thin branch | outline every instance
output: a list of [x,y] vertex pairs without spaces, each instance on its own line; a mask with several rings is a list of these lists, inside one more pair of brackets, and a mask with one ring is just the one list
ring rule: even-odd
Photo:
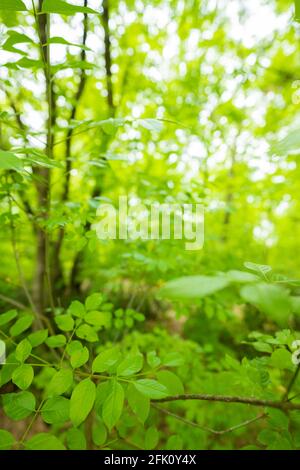
[[288,398],[288,401],[291,401],[300,396],[300,393],[296,393],[298,394],[291,396],[293,397]]
[[186,419],[186,418],[180,416],[156,405],[152,402],[152,406],[157,409],[157,410],[186,424],[191,426],[216,435],[221,435],[232,432],[240,428],[245,427],[257,421],[267,417],[268,413],[262,413],[255,417],[233,426],[223,430],[216,430],[199,424]]
[[[31,352],[29,356],[41,362],[50,367],[56,367],[56,365],[54,364],[52,364],[44,359],[32,353]],[[14,346],[17,346],[17,343],[9,336],[0,329],[0,333],[6,340],[11,342]],[[53,348],[51,351],[53,352]]]
[[115,114],[115,109],[113,92],[112,77],[112,69],[111,48],[111,44],[109,24],[110,12],[110,7],[109,0],[103,0],[103,9],[102,20],[104,31],[104,45],[105,47],[104,52],[105,66],[106,72],[107,94],[107,99],[108,107],[112,116]]
[[29,432],[37,418],[42,408],[45,401],[45,399],[43,399],[36,410],[34,415],[28,425],[19,442],[20,442],[21,445],[23,445],[26,438]]
[[298,377],[300,370],[300,363],[299,363],[289,383],[286,391],[284,395],[282,400],[285,402],[287,400],[290,393]]
[[22,310],[27,310],[28,307],[27,307],[23,304],[22,303],[4,295],[0,294],[0,299]]
[[[65,157],[65,179],[62,197],[62,202],[66,202],[69,197],[71,176],[72,164],[72,159],[71,155],[72,151],[72,140],[75,135],[73,127],[69,127],[65,141],[66,142]],[[54,245],[53,254],[53,284],[56,285],[57,281],[64,276],[63,275],[60,260],[60,253],[62,248],[65,232],[64,228],[61,228],[58,233],[58,237]],[[86,85],[87,78],[85,69],[81,67],[78,87],[74,99],[74,103],[72,107],[69,120],[71,124],[76,117],[77,110]],[[88,15],[84,13],[83,28],[82,47],[80,57],[81,62],[85,62],[86,58],[86,43],[88,31]],[[88,0],[84,0],[84,7],[88,6]]]
[[10,195],[8,193],[9,206],[11,218],[10,221],[11,235],[11,239],[14,256],[19,277],[20,283],[24,291],[26,297],[30,305],[33,312],[35,313],[38,324],[41,326],[41,320],[28,288],[23,272],[20,260],[20,257],[17,245],[15,227],[14,223],[12,219],[13,214],[12,209],[12,204]]
[[[68,130],[66,138],[66,151],[65,155],[66,163],[66,177],[62,199],[64,202],[68,199],[70,183],[70,179],[72,166],[71,151],[72,143],[72,139],[74,135],[74,130],[71,126]],[[70,117],[70,124],[76,117],[77,111],[79,103],[85,88],[86,82],[86,72],[83,67],[80,71],[80,77],[78,87],[76,94],[74,98],[74,103],[71,110]],[[86,58],[86,45],[88,30],[88,16],[85,12],[83,23],[83,28],[82,47],[80,57],[81,62],[85,62]],[[84,7],[87,7],[88,0],[84,0]]]
[[169,396],[159,399],[152,400],[153,402],[158,403],[175,401],[184,400],[194,400],[205,401],[218,402],[247,404],[251,406],[260,406],[280,409],[285,410],[300,410],[300,404],[294,404],[289,402],[268,400],[251,397],[229,396],[206,394],[180,394],[182,395]]
[[34,220],[34,213],[33,213],[29,203],[25,198],[23,201],[23,193],[20,191],[18,191],[18,193],[20,196],[20,197],[22,200],[24,207],[22,207],[18,201],[11,195],[12,200],[13,200],[17,207],[19,207],[20,210],[25,213],[29,220],[32,224],[33,226],[33,230],[36,231],[35,221]]
[[[20,113],[17,108],[17,106],[10,94],[6,89],[4,91],[9,101],[10,106],[12,109],[14,113],[15,119],[18,126],[18,127],[23,134],[24,144],[28,143],[27,132],[28,132],[27,128],[22,119]],[[26,213],[29,218],[30,222],[33,222],[32,218],[34,217],[34,213],[31,206],[29,201],[24,193],[24,191],[18,190],[18,193],[23,203],[24,207]]]
[[[101,17],[104,30],[104,54],[106,75],[107,97],[108,113],[110,118],[114,118],[116,114],[116,108],[114,102],[114,98],[112,82],[112,68],[111,45],[109,25],[110,13],[109,0],[103,0],[103,8],[102,17]],[[76,282],[78,272],[83,255],[83,251],[76,254],[70,274],[70,278],[68,287],[68,291],[71,292],[77,287]],[[99,154],[105,154],[110,144],[111,136],[107,135],[103,135]],[[99,197],[102,191],[101,180],[96,178],[95,185],[92,192],[92,198]],[[85,230],[90,230],[90,222],[86,223]]]
[[[21,123],[16,123],[19,125],[15,125],[10,122],[6,120],[1,119],[0,121],[5,125],[11,128],[12,129],[19,131],[25,141],[26,139],[27,141],[27,137],[29,134],[31,138],[36,140],[38,142],[44,146],[46,145],[44,141],[38,138],[36,135],[40,135],[44,134],[41,132],[39,133],[35,132],[35,133],[29,131],[29,130],[25,124],[23,123],[24,128],[22,129],[19,124]],[[0,86],[0,88],[7,96],[10,101],[10,96],[7,90],[2,86]],[[10,107],[11,106],[13,110],[17,108],[16,107],[14,103],[10,103]],[[21,120],[20,115],[16,115],[16,119],[17,121]]]
[[[56,105],[54,89],[54,84],[52,79],[51,68],[50,48],[48,45],[48,39],[50,36],[50,19],[48,14],[38,14],[33,0],[32,5],[39,42],[40,52],[43,63],[43,67],[45,78],[45,88],[48,109],[47,126],[47,138],[46,153],[49,158],[53,158],[54,127],[56,120]],[[51,282],[49,252],[48,247],[49,241],[47,232],[42,227],[37,230],[37,262],[34,292],[38,311],[42,313],[44,309],[45,301],[45,279],[48,285],[48,293],[52,308],[54,305],[53,291]],[[42,178],[42,182],[38,182],[37,187],[39,205],[42,209],[41,214],[42,219],[46,221],[49,215],[51,196],[51,172],[49,168],[35,168],[35,173]],[[43,0],[39,0],[38,5],[39,13],[41,13],[43,4]]]

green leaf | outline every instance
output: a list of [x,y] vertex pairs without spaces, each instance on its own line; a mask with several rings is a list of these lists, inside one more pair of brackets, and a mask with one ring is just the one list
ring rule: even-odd
[[292,448],[291,444],[287,438],[282,435],[282,433],[277,432],[273,430],[266,429],[264,430],[263,430],[259,433],[258,438],[259,442],[267,446],[267,450],[291,450]]
[[293,450],[293,445],[292,447],[291,439],[288,439],[280,434],[278,434],[277,437],[277,439],[272,441],[273,442],[269,445],[268,446],[266,450]]
[[154,380],[150,379],[141,379],[135,382],[134,381],[134,385],[139,392],[148,397],[151,399],[159,399],[168,396],[168,391],[166,387],[158,382]]
[[228,354],[226,354],[225,357],[225,364],[231,369],[235,370],[239,370],[240,368],[240,362],[236,359]]
[[97,355],[93,362],[92,367],[92,373],[96,372],[100,373],[106,371],[116,364],[119,360],[121,356],[120,351],[116,348],[111,348]]
[[83,345],[81,341],[77,340],[74,340],[67,344],[66,349],[67,352],[70,356],[75,353],[75,352],[83,349]]
[[98,384],[96,390],[95,409],[99,416],[100,414],[101,416],[101,408],[108,395],[110,387],[110,382],[109,380]]
[[23,68],[28,69],[37,70],[43,66],[43,62],[40,60],[31,59],[27,57],[22,57],[21,59],[16,62],[10,62],[3,65],[9,68],[18,68],[16,69]]
[[166,370],[162,370],[162,371],[157,372],[157,378],[159,382],[167,388],[169,396],[170,395],[179,395],[184,393],[184,387],[180,379],[172,372]]
[[48,336],[48,331],[47,329],[43,329],[30,334],[27,338],[28,340],[31,344],[33,348],[34,348],[44,343]]
[[55,13],[65,15],[67,16],[76,14],[77,13],[88,13],[99,14],[98,12],[88,7],[74,5],[70,4],[63,0],[43,0],[42,12],[47,13]]
[[86,310],[97,310],[103,301],[103,297],[102,294],[95,293],[86,298],[85,305]]
[[16,44],[27,43],[33,43],[32,39],[25,35],[13,30],[14,31],[9,31],[7,32],[9,37],[8,38],[4,44],[2,45],[2,49],[7,51],[24,55],[27,53],[23,51],[14,47]]
[[100,327],[102,326],[109,327],[111,323],[111,320],[112,316],[110,312],[90,311],[85,316],[85,321],[90,324],[94,326],[98,326]]
[[32,346],[28,339],[23,339],[18,345],[15,352],[15,356],[18,361],[23,362],[29,357],[32,350]]
[[161,361],[159,357],[157,356],[156,351],[151,351],[147,353],[147,361],[148,365],[152,368],[154,368],[158,367],[161,363]]
[[240,292],[242,298],[246,301],[254,305],[279,324],[285,325],[291,312],[291,303],[288,292],[287,290],[280,286],[266,283],[261,283],[257,284],[245,285]]
[[88,361],[89,357],[89,351],[86,347],[82,347],[84,348],[75,351],[71,356],[70,361],[73,368],[78,368],[85,364]]
[[261,352],[269,353],[272,353],[273,351],[272,347],[268,344],[262,341],[257,341],[250,344],[258,351]]
[[120,383],[116,382],[118,381],[114,379],[110,381],[110,385],[108,391],[108,395],[106,399],[103,404],[102,415],[103,421],[110,431],[118,421],[122,413],[124,402],[124,392],[123,388]]
[[120,118],[108,118],[110,119],[99,121],[101,122],[95,123],[96,126],[98,124],[107,135],[114,135],[119,127],[123,125],[124,123],[124,119]]
[[156,132],[161,132],[163,128],[163,124],[161,120],[150,118],[146,118],[148,119],[139,119],[138,122],[142,127],[148,130]]
[[231,270],[226,273],[226,275],[229,278],[230,282],[237,283],[247,283],[256,282],[260,280],[260,279],[257,275],[250,273],[242,271],[235,270]]
[[159,435],[158,431],[156,427],[152,426],[153,427],[148,428],[145,434],[145,443],[144,445],[146,450],[156,449],[155,448],[159,441]]
[[[280,141],[272,145],[270,149],[270,154],[275,154],[279,156],[284,156],[288,155],[297,154],[296,155],[300,153],[300,129],[294,129],[287,134],[287,136]],[[296,12],[300,13],[300,8],[298,5],[298,11],[296,8]],[[300,19],[299,15],[297,19]]]
[[56,335],[48,337],[45,342],[46,342],[47,346],[48,346],[51,348],[58,348],[64,346],[66,343],[66,338],[64,335],[60,334],[58,335]]
[[160,289],[160,295],[163,297],[176,300],[185,299],[192,299],[201,298],[223,289],[230,284],[229,279],[224,276],[223,277],[203,276],[187,276],[170,281],[165,284],[165,286]]
[[71,315],[79,318],[83,318],[86,312],[85,309],[84,305],[80,302],[76,300],[71,303],[69,308],[68,311]]
[[59,329],[63,331],[72,331],[74,327],[74,320],[70,314],[66,314],[62,315],[59,315],[55,317],[55,321]]
[[65,69],[75,69],[88,70],[92,70],[96,68],[96,64],[84,61],[78,60],[77,61],[70,62],[72,61],[66,61],[62,63],[56,65],[52,65],[52,67],[53,75]]
[[54,436],[48,433],[39,433],[32,437],[32,438],[25,442],[25,449],[28,450],[65,450],[65,448],[63,444]]
[[121,376],[129,376],[139,372],[142,368],[143,366],[143,356],[141,353],[137,352],[130,352],[125,359],[118,365],[117,370],[117,374]]
[[34,372],[32,367],[28,364],[23,364],[21,365],[15,369],[12,375],[12,379],[13,383],[19,387],[20,389],[25,390],[30,386],[34,377]]
[[12,337],[18,336],[29,328],[33,322],[34,318],[32,315],[24,315],[16,321],[16,323],[10,328],[9,332]]
[[10,310],[2,314],[0,314],[0,326],[4,325],[8,323],[18,315],[18,314],[17,310]]
[[1,0],[0,5],[0,10],[13,11],[26,11],[27,9],[23,2],[20,0]]
[[259,433],[258,438],[259,442],[265,445],[271,444],[274,440],[276,441],[278,434],[276,431],[267,429],[264,429]]
[[66,46],[79,47],[80,49],[89,50],[91,49],[86,46],[81,45],[83,44],[79,44],[71,43],[65,39],[61,37],[52,37],[47,41],[46,45],[53,44],[61,44]]
[[47,390],[48,392],[48,396],[55,396],[60,395],[64,393],[72,386],[73,382],[73,372],[69,369],[61,369],[54,374],[50,382]]
[[33,394],[27,391],[23,391],[18,393],[11,393],[3,395],[3,407],[6,415],[13,420],[17,421],[22,420],[29,416],[35,409],[35,405],[36,403],[35,398]]
[[6,152],[5,150],[0,150],[0,170],[19,170],[24,167],[23,166],[22,160],[21,160],[14,154],[10,152]]
[[127,396],[128,403],[130,407],[133,412],[138,418],[143,425],[148,417],[150,410],[150,399],[135,388],[133,384],[130,384],[127,390],[126,396]]
[[281,369],[293,369],[294,367],[293,363],[292,362],[292,355],[288,350],[283,348],[279,348],[274,351],[271,356],[271,364],[275,367]]
[[1,387],[10,381],[12,376],[13,371],[19,366],[17,365],[15,355],[16,354],[12,353],[8,355],[7,359],[7,363],[2,366],[0,370],[0,387]]
[[86,450],[87,446],[86,439],[84,433],[80,430],[76,428],[72,428],[67,431],[66,440],[67,438],[67,445],[70,450]]
[[184,361],[182,355],[176,352],[170,352],[165,355],[162,361],[163,365],[169,367],[177,367],[182,365]]
[[87,417],[91,410],[94,404],[96,395],[96,385],[88,378],[81,381],[80,383],[76,385],[72,393],[70,403],[70,418],[72,422],[75,427],[79,426]]
[[280,431],[287,430],[288,430],[289,426],[289,417],[282,411],[277,409],[269,408],[268,409],[268,422],[271,427],[276,429]]
[[271,266],[265,265],[249,262],[245,262],[244,265],[247,269],[254,271],[264,276],[265,277],[267,273],[271,272],[272,270]]
[[98,336],[95,330],[90,326],[86,324],[82,324],[84,325],[79,326],[76,331],[76,334],[79,338],[84,339],[89,342],[97,342],[98,340]]
[[183,443],[182,438],[178,435],[173,435],[169,437],[166,443],[165,448],[167,450],[182,450],[183,448]]
[[59,397],[54,397],[47,400],[42,407],[41,414],[44,421],[49,424],[63,423],[68,421],[69,417],[70,405],[68,398],[57,396]]
[[13,436],[10,432],[6,430],[0,429],[0,450],[10,450],[15,441],[14,437]]
[[92,438],[95,445],[99,446],[103,446],[105,443],[107,439],[107,431],[105,426],[102,421],[100,421],[98,420],[94,425],[92,431]]
[[[48,156],[38,149],[30,147],[24,148],[19,148],[15,150],[16,153],[25,154],[26,158],[23,158],[24,165],[32,166],[33,165],[48,168],[63,168],[61,162],[55,160],[48,157]],[[20,66],[26,68],[39,67],[43,64],[39,61],[32,60],[25,57],[20,60],[16,63]]]

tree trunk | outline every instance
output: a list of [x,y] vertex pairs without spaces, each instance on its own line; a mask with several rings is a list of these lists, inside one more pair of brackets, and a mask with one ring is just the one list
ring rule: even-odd
[[[36,238],[37,238],[36,267],[33,291],[34,301],[39,314],[43,313],[45,306],[48,304],[51,297],[51,286],[46,287],[47,269],[48,236],[44,225],[49,215],[50,201],[50,193],[51,171],[47,168],[35,168],[34,170],[37,180],[38,205],[41,210],[39,214],[40,218],[40,222],[38,225]],[[53,86],[51,78],[49,48],[47,45],[49,34],[49,16],[45,14],[36,15],[41,54],[44,65],[45,84],[48,109],[46,153],[49,158],[53,158],[53,132],[55,121],[55,103]],[[39,13],[42,8],[43,0],[39,0]]]

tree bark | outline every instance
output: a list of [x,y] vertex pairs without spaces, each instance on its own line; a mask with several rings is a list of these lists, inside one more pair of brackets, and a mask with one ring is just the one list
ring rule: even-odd
[[[114,101],[114,95],[112,79],[112,68],[111,45],[109,22],[110,16],[110,5],[109,0],[103,0],[103,4],[102,23],[104,31],[104,54],[106,77],[107,97],[108,117],[114,118],[116,114],[116,107]],[[69,284],[67,294],[68,295],[78,292],[80,285],[78,281],[78,275],[82,261],[84,252],[80,251],[74,258],[73,266],[71,270]],[[92,198],[100,197],[102,190],[102,182],[100,178],[96,178],[95,185],[92,194]],[[101,155],[107,151],[110,142],[111,136],[105,134],[102,139],[100,151]],[[89,231],[91,224],[88,221],[84,230]]]
[[[49,301],[49,295],[51,298],[50,288],[46,289],[47,265],[47,252],[48,238],[44,224],[48,217],[50,205],[50,192],[51,172],[49,168],[39,168],[33,169],[37,180],[36,185],[37,189],[39,213],[38,213],[40,221],[37,228],[37,241],[36,264],[35,276],[33,288],[33,295],[35,304],[39,314],[43,313],[45,306]],[[53,158],[53,133],[55,121],[55,99],[53,85],[51,78],[50,61],[49,46],[47,45],[49,34],[49,16],[45,14],[36,15],[41,54],[44,65],[45,84],[48,109],[46,154],[49,158]],[[43,0],[39,0],[39,13],[42,8]]]
[[[63,271],[60,256],[64,238],[65,232],[62,227],[59,231],[58,238],[54,244],[52,254],[53,252],[51,267],[51,272],[52,284],[58,297],[60,297],[65,288],[65,285],[63,277]],[[72,163],[72,143],[74,130],[71,126],[67,132],[65,154],[65,168],[66,174],[62,196],[61,200],[64,202],[68,201],[70,188]],[[86,73],[84,67],[80,71],[80,75],[78,87],[74,99],[74,103],[71,110],[69,122],[70,124],[76,117],[78,106],[84,91],[87,79]],[[85,49],[88,31],[88,15],[84,13],[83,28],[82,47],[80,55],[80,59],[83,63],[86,59],[86,51]],[[83,6],[87,8],[88,0],[84,0]]]

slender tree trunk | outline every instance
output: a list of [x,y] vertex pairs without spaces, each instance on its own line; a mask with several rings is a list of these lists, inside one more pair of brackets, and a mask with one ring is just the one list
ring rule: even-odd
[[[103,0],[103,4],[102,23],[104,31],[104,55],[106,76],[107,98],[108,117],[114,118],[116,114],[116,107],[114,101],[114,95],[112,79],[112,67],[111,42],[109,25],[110,13],[110,0]],[[75,257],[70,275],[69,285],[67,291],[67,295],[70,295],[76,292],[80,289],[80,284],[78,280],[78,275],[83,257],[85,251],[80,251]],[[101,178],[96,178],[94,188],[92,194],[93,198],[99,197],[102,193],[103,181]],[[104,154],[107,150],[110,144],[111,136],[104,134],[101,144],[100,153]],[[88,222],[85,227],[86,231],[90,229],[91,224]]]
[[[50,286],[46,287],[46,280],[49,273],[47,272],[48,238],[44,224],[49,215],[50,201],[50,193],[51,171],[47,168],[35,168],[34,172],[37,178],[38,205],[40,210],[39,214],[41,223],[37,227],[37,241],[36,268],[33,293],[36,307],[39,313],[43,313],[45,307],[51,297]],[[47,132],[47,138],[46,153],[49,158],[53,158],[53,132],[55,121],[55,103],[53,85],[51,80],[50,61],[49,48],[47,45],[49,34],[49,18],[47,14],[38,14],[36,18],[42,58],[44,65],[44,71],[46,87],[46,93],[48,109]],[[39,0],[39,12],[41,11],[43,0]]]
[[231,209],[234,198],[234,191],[232,185],[235,175],[236,153],[236,147],[237,137],[231,150],[230,160],[230,167],[228,173],[228,188],[225,201],[226,201],[226,210],[223,221],[223,233],[222,240],[224,243],[228,240],[228,236],[231,219]]
[[[63,244],[65,232],[63,227],[59,231],[57,240],[53,245],[52,254],[53,252],[51,267],[51,274],[52,284],[57,297],[60,297],[65,289],[65,284],[63,274],[62,264],[60,258],[61,251]],[[62,196],[61,200],[64,202],[68,201],[69,197],[72,165],[72,145],[74,129],[70,127],[67,132],[66,138],[65,159],[65,166],[66,174]],[[69,120],[70,124],[75,119],[80,101],[85,89],[87,78],[85,69],[81,68],[78,86],[74,99],[74,103],[72,107]],[[86,58],[86,49],[85,49],[88,31],[88,15],[84,13],[83,26],[82,46],[80,57],[81,62],[85,62]],[[83,0],[83,6],[87,8],[88,0]]]
[[110,13],[110,5],[109,0],[103,0],[103,9],[102,20],[104,31],[104,53],[106,73],[107,93],[107,99],[109,114],[113,117],[115,114],[115,110],[113,89],[112,80],[112,69],[111,46],[111,42],[109,25]]

